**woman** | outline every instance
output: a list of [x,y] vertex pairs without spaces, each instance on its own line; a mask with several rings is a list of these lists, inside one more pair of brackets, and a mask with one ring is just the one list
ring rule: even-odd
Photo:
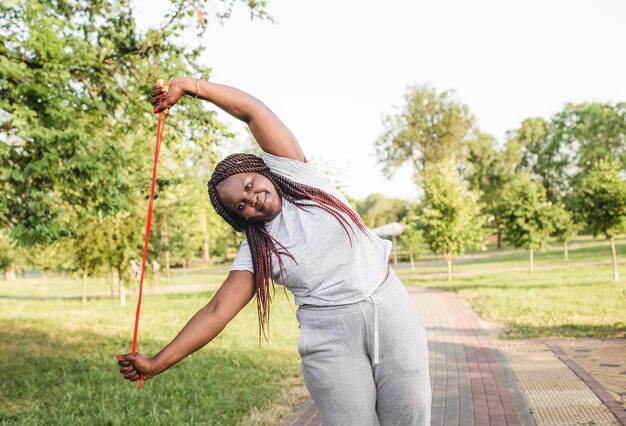
[[165,94],[160,86],[153,89],[151,102],[157,113],[174,106],[184,94],[208,101],[247,124],[265,154],[264,159],[248,154],[234,154],[219,163],[208,184],[210,199],[215,209],[232,227],[246,235],[227,278],[210,302],[195,315],[172,341],[154,357],[126,354],[120,362],[120,371],[127,380],[137,381],[142,373],[146,380],[161,373],[188,355],[203,347],[219,334],[231,319],[256,295],[260,332],[265,335],[269,321],[270,287],[275,282],[284,285],[294,294],[300,331],[298,346],[306,386],[327,425],[373,425],[377,421],[382,425],[430,425],[430,391],[425,327],[414,311],[405,288],[387,264],[391,244],[370,233],[344,197],[309,165],[294,135],[262,102],[247,94],[231,87],[188,78],[176,78],[168,82],[169,90]]

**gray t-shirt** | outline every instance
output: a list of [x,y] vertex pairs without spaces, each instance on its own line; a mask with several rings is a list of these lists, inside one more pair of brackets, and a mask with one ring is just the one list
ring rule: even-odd
[[[293,255],[295,262],[287,256],[282,256],[284,271],[284,282],[282,282],[277,259],[273,258],[273,277],[276,283],[285,285],[294,295],[296,305],[308,304],[326,306],[353,303],[363,300],[370,296],[384,279],[386,273],[387,261],[391,248],[391,242],[380,238],[372,233],[365,235],[348,219],[355,231],[356,235],[349,230],[352,240],[352,246],[343,228],[337,219],[317,207],[309,207],[304,210],[283,199],[282,210],[272,221],[266,223],[266,230]],[[266,154],[264,160],[270,170],[296,182],[319,188],[336,197],[349,207],[350,205],[344,196],[307,163]],[[230,270],[242,270],[254,272],[248,241],[244,240]]]

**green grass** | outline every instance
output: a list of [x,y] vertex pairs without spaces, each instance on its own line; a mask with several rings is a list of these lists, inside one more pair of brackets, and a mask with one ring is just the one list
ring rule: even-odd
[[[255,305],[251,304],[208,346],[161,375],[147,382],[143,389],[137,390],[119,374],[114,354],[130,352],[135,301],[131,300],[125,309],[106,297],[90,301],[85,309],[78,300],[30,301],[0,301],[0,375],[2,379],[0,390],[0,424],[41,424],[52,425],[85,424],[236,424],[254,409],[263,410],[280,394],[282,380],[299,376],[299,359],[296,347],[298,330],[292,309],[279,288],[272,310],[270,343],[258,347],[258,330]],[[140,326],[138,352],[153,354],[169,342],[192,314],[210,299],[210,293],[145,296]]]
[[[608,241],[602,239],[594,240],[589,237],[581,237],[569,243],[569,262],[564,262],[563,245],[555,241],[551,242],[545,250],[534,252],[534,266],[551,265],[561,265],[566,266],[573,263],[586,262],[611,262],[611,251]],[[529,264],[529,252],[525,250],[505,248],[499,251],[492,247],[488,251],[468,253],[463,261],[453,258],[453,272],[461,272],[514,267],[522,267],[527,268]],[[446,267],[443,259],[440,255],[438,259],[429,255],[420,260],[437,261],[441,264],[434,265],[418,266],[415,270],[407,269],[401,269],[398,274],[405,275],[415,275],[429,273],[446,273]],[[616,239],[616,248],[618,260],[626,261],[626,237]]]
[[[63,278],[57,273],[49,273],[45,283],[42,277],[38,276],[30,278],[20,279],[12,283],[0,281],[0,297],[35,297],[79,295],[82,291],[82,280],[74,275]],[[188,269],[172,269],[171,276],[171,287],[190,285],[221,284],[228,273],[229,265],[207,266],[201,266]],[[103,277],[95,277],[88,280],[87,290],[88,294],[111,294],[111,279]],[[161,272],[158,284],[151,273],[147,275],[144,282],[144,288],[164,287],[166,283],[165,274]],[[135,280],[126,284],[131,291],[138,288],[139,281]]]
[[626,337],[626,285],[612,281],[612,266],[572,267],[571,268],[537,272],[531,274],[523,272],[454,277],[452,285],[443,278],[438,279],[426,278],[404,278],[407,284],[429,287],[436,287],[455,292],[468,301],[483,319],[505,326],[500,337],[518,339],[540,337]]
[[[15,283],[0,282],[0,424],[36,425],[97,424],[239,424],[252,412],[262,411],[281,398],[282,384],[300,376],[299,359],[296,346],[298,330],[294,313],[279,287],[272,310],[271,342],[259,348],[255,304],[251,304],[208,346],[137,390],[118,373],[115,354],[129,352],[131,345],[135,300],[131,295],[125,308],[109,297],[91,298],[84,309],[79,299],[33,299],[46,294],[75,294],[81,292],[81,280],[50,276],[45,289],[41,278],[19,280]],[[502,336],[506,338],[524,338],[557,336],[584,337],[626,336],[626,285],[612,282],[612,266],[565,266],[560,247],[552,247],[536,256],[537,265],[564,265],[560,269],[537,271],[532,275],[524,271],[485,273],[490,270],[527,265],[527,252],[508,250],[487,252],[488,257],[453,266],[454,271],[475,272],[469,276],[457,276],[451,285],[444,278],[418,274],[446,272],[442,261],[440,265],[397,270],[407,284],[448,289],[466,298],[483,319],[503,325]],[[192,315],[212,297],[210,292],[145,295],[139,334],[139,352],[152,355],[169,342]],[[584,238],[572,243],[569,263],[610,261],[610,249],[606,241]],[[227,275],[228,265],[206,269],[174,270],[172,286],[218,283]],[[89,279],[88,290],[108,292],[110,287],[106,279]],[[626,258],[626,240],[619,239],[618,249],[622,259]]]

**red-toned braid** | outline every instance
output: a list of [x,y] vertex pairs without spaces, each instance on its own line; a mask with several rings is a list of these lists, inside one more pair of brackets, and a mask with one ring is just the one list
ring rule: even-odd
[[[292,181],[281,175],[275,173],[270,170],[261,158],[250,154],[233,154],[218,163],[207,186],[211,202],[216,212],[230,225],[237,231],[245,233],[250,248],[254,270],[257,305],[260,334],[268,340],[270,307],[274,290],[272,253],[278,258],[280,274],[284,274],[281,256],[285,255],[296,261],[285,247],[276,240],[266,231],[264,222],[248,221],[242,217],[228,210],[222,203],[217,194],[217,185],[230,176],[241,173],[259,173],[271,181],[282,198],[301,208],[316,207],[330,214],[338,220],[346,233],[351,245],[352,241],[349,231],[355,232],[352,226],[353,222],[361,232],[368,236],[366,228],[359,216],[337,198],[320,189]],[[272,294],[270,294],[270,281],[272,286]]]

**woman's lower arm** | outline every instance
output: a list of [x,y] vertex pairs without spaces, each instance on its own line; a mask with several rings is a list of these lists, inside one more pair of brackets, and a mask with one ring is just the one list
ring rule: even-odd
[[155,365],[155,375],[163,372],[187,356],[202,348],[218,335],[224,328],[228,322],[222,319],[214,313],[209,304],[196,313],[173,340],[155,356],[153,358]]

